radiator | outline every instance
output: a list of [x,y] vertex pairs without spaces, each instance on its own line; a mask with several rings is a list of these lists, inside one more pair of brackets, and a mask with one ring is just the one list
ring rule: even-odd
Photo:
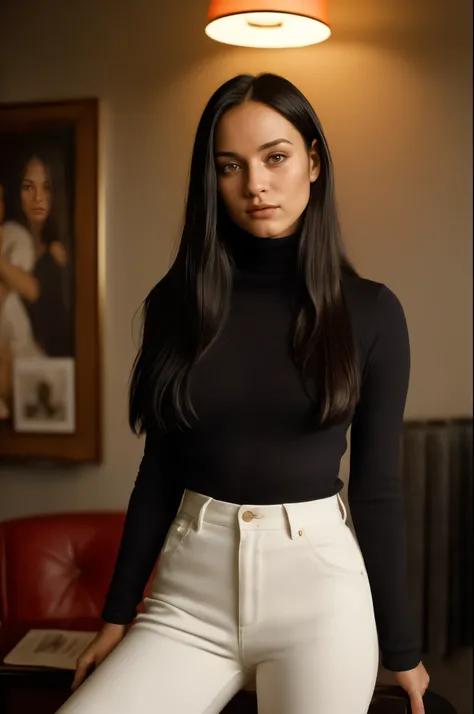
[[408,421],[404,424],[400,462],[406,503],[406,522],[408,549],[408,576],[416,620],[420,627],[419,635],[423,651],[447,657],[460,647],[472,646],[473,560],[472,521],[472,418],[441,421]]

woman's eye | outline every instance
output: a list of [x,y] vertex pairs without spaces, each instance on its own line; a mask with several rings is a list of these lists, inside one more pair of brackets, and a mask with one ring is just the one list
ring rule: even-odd
[[240,166],[234,163],[230,163],[220,167],[220,169],[223,174],[227,174],[232,172],[236,170],[238,170],[239,167]]
[[279,153],[275,153],[277,154],[272,154],[268,159],[268,161],[272,163],[277,164],[281,163],[287,158],[285,154]]

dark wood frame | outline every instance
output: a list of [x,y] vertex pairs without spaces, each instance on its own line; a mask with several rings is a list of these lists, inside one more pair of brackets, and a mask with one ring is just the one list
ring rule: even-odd
[[21,434],[14,431],[11,422],[0,421],[0,460],[47,460],[77,463],[101,461],[101,369],[99,283],[98,205],[98,102],[95,98],[68,101],[12,104],[0,104],[0,131],[17,130],[34,131],[62,126],[73,126],[75,131],[75,336],[76,384],[76,431],[72,434]]

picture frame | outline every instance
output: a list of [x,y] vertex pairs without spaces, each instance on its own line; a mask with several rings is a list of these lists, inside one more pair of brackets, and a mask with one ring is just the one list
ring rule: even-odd
[[54,433],[73,434],[75,430],[75,417],[76,413],[75,402],[75,360],[71,358],[49,358],[33,357],[33,358],[16,358],[14,366],[13,393],[14,397],[13,410],[13,423],[15,432],[26,433]]
[[[76,463],[100,463],[102,456],[101,410],[100,285],[98,230],[98,138],[99,104],[96,98],[0,105],[0,460],[27,461],[43,460]],[[33,407],[31,392],[34,384],[45,400],[42,406]],[[47,417],[49,398],[58,400],[56,417]]]

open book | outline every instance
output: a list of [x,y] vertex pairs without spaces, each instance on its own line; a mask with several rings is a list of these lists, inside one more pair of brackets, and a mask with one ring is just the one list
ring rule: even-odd
[[86,632],[59,630],[41,630],[31,629],[4,658],[4,663],[10,665],[48,667],[71,670],[75,670],[77,659],[98,633],[92,632]]

